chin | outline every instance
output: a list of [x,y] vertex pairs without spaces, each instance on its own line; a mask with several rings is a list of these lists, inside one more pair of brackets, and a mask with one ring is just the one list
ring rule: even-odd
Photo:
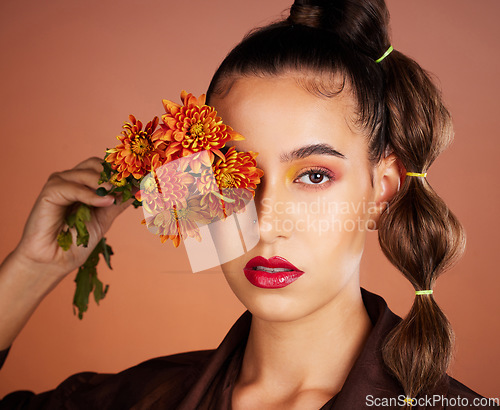
[[304,300],[298,303],[296,298],[294,299],[289,299],[282,296],[276,297],[268,297],[271,295],[264,295],[266,296],[253,301],[250,306],[245,305],[252,314],[262,320],[273,322],[291,322],[304,319],[322,307],[318,300]]
[[235,295],[245,307],[256,317],[262,320],[273,322],[282,322],[293,321],[304,317],[313,312],[320,307],[316,298],[310,298],[305,301],[301,295],[313,293],[301,291],[297,292],[299,281],[293,283],[284,288],[274,289],[265,289],[254,286],[246,279],[241,268],[239,272],[223,270],[227,282]]

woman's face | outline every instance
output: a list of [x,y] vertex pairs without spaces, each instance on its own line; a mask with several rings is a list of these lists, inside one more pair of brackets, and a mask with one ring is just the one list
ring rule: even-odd
[[[258,151],[257,164],[265,173],[257,188],[255,197],[260,235],[259,243],[245,254],[222,265],[223,272],[234,293],[253,314],[269,320],[293,320],[313,312],[329,303],[346,287],[359,288],[359,268],[367,230],[372,229],[375,212],[380,210],[377,187],[372,186],[371,171],[377,180],[376,168],[369,165],[366,137],[356,130],[351,120],[355,117],[354,102],[347,89],[335,98],[320,98],[305,90],[291,77],[265,78],[248,77],[237,80],[226,95],[212,97],[211,102],[225,122],[245,137],[244,141],[231,141],[238,151]],[[257,256],[269,257],[282,256],[305,274],[288,285],[280,288],[262,288],[251,283],[244,274],[244,268],[248,261]]]

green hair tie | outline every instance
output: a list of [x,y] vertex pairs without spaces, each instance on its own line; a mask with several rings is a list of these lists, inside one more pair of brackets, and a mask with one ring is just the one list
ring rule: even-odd
[[433,290],[419,290],[421,291],[416,291],[415,294],[417,295],[421,295],[432,294],[433,292]]
[[381,57],[374,61],[377,63],[379,63],[387,57],[393,50],[393,46],[391,45],[387,50]]

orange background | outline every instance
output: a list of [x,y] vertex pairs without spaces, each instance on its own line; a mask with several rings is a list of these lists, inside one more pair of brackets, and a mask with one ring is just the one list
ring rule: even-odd
[[[219,62],[250,28],[276,18],[290,5],[290,0],[191,0],[186,2],[167,0],[78,1],[56,0],[48,1],[4,1],[0,2],[1,128],[2,172],[0,258],[6,257],[20,238],[23,224],[37,195],[51,172],[67,169],[89,156],[103,156],[104,149],[115,145],[122,124],[131,113],[146,121],[162,112],[162,97],[178,101],[181,88],[197,94],[204,93]],[[394,46],[436,75],[454,119],[457,140],[432,166],[427,179],[465,225],[468,238],[467,252],[459,264],[437,281],[435,296],[452,323],[457,335],[457,354],[449,373],[477,392],[490,397],[500,397],[500,352],[497,345],[500,334],[500,274],[496,259],[499,249],[498,113],[500,58],[498,54],[500,3],[496,0],[427,0],[411,1],[390,0]],[[71,374],[82,371],[116,372],[153,357],[217,346],[244,308],[232,293],[219,270],[190,274],[185,250],[162,244],[141,225],[142,211],[129,208],[106,235],[115,252],[112,271],[99,267],[102,281],[110,284],[110,291],[98,308],[93,301],[82,322],[73,315],[71,306],[74,274],[69,275],[43,302],[15,342],[0,376],[0,396],[17,389],[30,389],[39,392],[52,388]],[[362,286],[383,296],[395,313],[405,316],[413,299],[412,287],[383,256],[373,233],[368,242],[362,267]]]

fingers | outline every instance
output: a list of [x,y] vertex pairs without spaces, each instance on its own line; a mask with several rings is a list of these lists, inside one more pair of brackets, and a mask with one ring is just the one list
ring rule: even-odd
[[133,203],[134,199],[135,198],[131,198],[126,201],[122,203],[120,199],[118,199],[117,204],[105,207],[99,209],[95,209],[94,215],[98,224],[101,228],[102,236],[106,233],[115,219],[126,209]]
[[[98,182],[100,178],[100,172],[93,169],[87,168],[82,168],[80,169],[73,169],[56,173],[57,174],[53,174],[54,177],[58,177],[70,182],[76,182],[89,187],[89,188],[96,189],[101,186],[109,190],[112,186],[112,184],[108,183],[99,184]],[[99,165],[101,168],[102,170],[102,165]]]
[[102,165],[103,159],[98,157],[91,157],[76,165],[73,169],[92,169],[100,173],[103,169]]
[[[65,207],[76,202],[82,202],[92,206],[104,208],[109,207],[109,209],[102,209],[103,215],[100,217],[106,219],[110,218],[113,219],[127,208],[134,201],[134,197],[122,203],[119,195],[117,199],[117,204],[113,204],[115,200],[114,196],[100,196],[95,193],[97,188],[103,187],[109,190],[113,185],[109,183],[98,184],[102,168],[102,159],[96,157],[92,157],[83,161],[72,169],[53,173],[49,178],[40,196],[44,203],[54,205],[60,208]],[[133,187],[133,195],[138,189]]]
[[[57,174],[53,174],[49,179],[42,193],[42,199],[46,202],[59,206],[66,206],[76,202],[81,202],[95,206],[107,206],[113,203],[114,199],[112,196],[108,196],[102,197],[96,194],[95,190],[75,180],[66,179]],[[82,174],[78,176],[83,179],[89,176]],[[88,184],[92,184],[90,180]]]

